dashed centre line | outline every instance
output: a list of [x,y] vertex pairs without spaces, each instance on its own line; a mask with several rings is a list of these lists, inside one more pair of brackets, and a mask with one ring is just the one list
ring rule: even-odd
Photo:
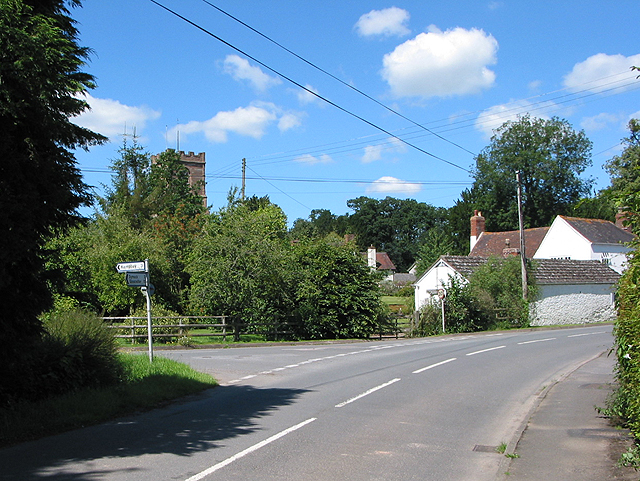
[[571,335],[567,336],[569,338],[586,336],[606,333],[606,331],[599,331],[595,332],[587,333]]
[[348,400],[338,404],[334,407],[339,408],[344,407],[344,406],[362,398],[374,392],[384,388],[392,384],[401,380],[400,378],[396,378],[392,380],[368,390]]
[[417,370],[412,372],[414,373],[412,374],[418,374],[425,371],[442,365],[456,360],[458,358],[452,358],[447,360],[439,362]]
[[547,339],[542,339],[527,341],[516,343],[519,345],[523,345],[541,342],[545,342],[555,340],[558,338],[545,338]]
[[216,464],[205,470],[187,479],[186,481],[198,481],[218,470],[247,455],[293,432],[318,419],[314,417],[300,423],[270,437],[232,456],[221,462]]
[[470,356],[474,355],[491,351],[501,349],[507,347],[504,345],[496,347],[495,347],[477,351],[465,354],[467,355],[465,356]]

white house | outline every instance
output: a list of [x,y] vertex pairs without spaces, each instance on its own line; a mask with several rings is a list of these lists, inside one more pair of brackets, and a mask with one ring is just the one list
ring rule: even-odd
[[[620,275],[608,266],[598,261],[571,260],[565,259],[538,259],[533,262],[534,274],[540,291],[538,300],[531,307],[532,325],[571,324],[615,320],[614,287]],[[465,283],[475,269],[487,262],[488,258],[476,256],[441,256],[428,271],[423,274],[415,283],[415,305],[416,311],[428,302],[437,302],[439,289],[446,289],[451,283],[451,278],[456,278]]]
[[599,261],[594,260],[539,259],[533,261],[534,273],[540,291],[537,300],[531,307],[532,325],[539,325],[574,324],[616,320],[616,314],[614,294],[615,286],[621,275],[610,267]]
[[464,283],[477,267],[487,262],[487,258],[475,256],[442,256],[414,283],[415,301],[415,309],[418,310],[424,305],[437,299],[439,289],[447,287],[451,285],[451,278],[454,278]]
[[624,271],[626,260],[626,254],[631,250],[626,244],[636,237],[631,233],[610,221],[595,219],[586,219],[562,216],[557,216],[548,230],[533,257],[535,259],[561,259],[584,260],[597,260],[609,266],[619,273]]

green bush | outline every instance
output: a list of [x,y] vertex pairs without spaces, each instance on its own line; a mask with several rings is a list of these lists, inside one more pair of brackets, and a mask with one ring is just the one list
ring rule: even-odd
[[[469,283],[469,288],[478,305],[480,326],[484,329],[511,328],[527,327],[529,323],[529,302],[522,299],[521,264],[519,257],[498,258],[493,256],[488,262],[474,271]],[[528,288],[530,300],[536,298],[538,290],[532,271],[535,267],[529,270]]]
[[438,335],[442,333],[442,326],[441,307],[435,303],[428,303],[420,308],[419,315],[418,324],[415,329],[411,334],[412,337],[418,337]]
[[108,385],[117,382],[121,377],[122,371],[114,338],[97,316],[89,312],[75,309],[68,311],[54,311],[42,317],[45,333],[39,341],[25,350],[20,359],[21,365],[20,376],[15,378],[12,386],[2,392],[3,405],[10,405],[21,400],[38,400],[88,387],[96,387]]
[[[617,358],[616,375],[618,383],[618,388],[608,403],[608,414],[620,419],[631,431],[637,442],[640,438],[640,258],[637,250],[630,259],[629,267],[619,282],[617,297],[618,316],[614,331],[616,339],[616,354]],[[640,453],[637,448],[630,451],[623,460],[626,464],[635,465],[640,464]]]

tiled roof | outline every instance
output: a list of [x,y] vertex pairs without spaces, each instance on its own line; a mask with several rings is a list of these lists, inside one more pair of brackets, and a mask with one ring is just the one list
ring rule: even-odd
[[378,270],[396,270],[396,267],[386,252],[376,252],[376,261],[378,265]]
[[[621,276],[608,266],[596,260],[537,259],[532,262],[532,266],[537,283],[541,285],[562,284],[568,285],[585,284],[615,284]],[[487,262],[489,258],[476,256],[441,256],[440,260],[445,262],[462,275],[467,278],[480,266]]]
[[588,240],[593,243],[602,244],[617,244],[629,242],[634,239],[634,235],[618,227],[612,222],[599,219],[587,219],[563,216],[559,216],[578,232]]
[[469,277],[476,268],[486,263],[488,259],[484,257],[474,256],[450,256],[442,255],[439,260],[443,261],[458,272],[465,277]]
[[[520,250],[520,238],[519,231],[494,232],[484,232],[479,236],[477,241],[469,255],[471,256],[490,257],[491,255],[502,256],[504,250],[507,246],[507,239],[509,242],[509,247]],[[538,228],[525,229],[525,249],[527,258],[532,258],[538,249],[547,232],[550,227],[542,227]]]
[[615,284],[620,278],[620,274],[601,262],[596,260],[578,260],[556,259],[537,259],[533,261],[533,266],[538,284],[567,284],[571,285],[580,284]]

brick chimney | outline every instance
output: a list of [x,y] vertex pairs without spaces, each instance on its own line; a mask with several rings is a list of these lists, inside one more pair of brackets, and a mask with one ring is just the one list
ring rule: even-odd
[[508,238],[506,239],[505,240],[505,247],[502,252],[503,257],[517,256],[521,253],[519,248],[512,248],[511,246],[510,239]]
[[470,243],[470,251],[472,250],[476,243],[480,234],[485,231],[485,219],[482,215],[480,211],[476,210],[475,209],[474,214],[470,219],[471,226]]

